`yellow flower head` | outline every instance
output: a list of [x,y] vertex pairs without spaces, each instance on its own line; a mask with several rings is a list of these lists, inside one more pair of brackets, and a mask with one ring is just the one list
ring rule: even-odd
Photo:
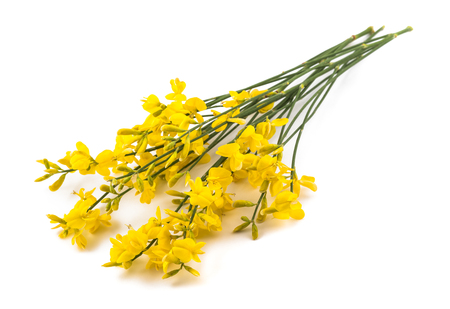
[[250,98],[250,94],[246,91],[242,91],[241,93],[237,93],[236,91],[230,91],[229,93],[232,98],[232,100],[223,102],[223,106],[226,107],[233,107],[241,103]]
[[214,200],[210,188],[204,186],[202,181],[200,177],[196,177],[195,183],[192,179],[189,180],[189,184],[191,188],[192,191],[188,192],[183,192],[186,194],[190,196],[190,203],[195,206],[206,207],[210,205]]
[[264,138],[268,140],[273,137],[276,131],[275,127],[283,126],[288,123],[288,118],[282,118],[280,119],[276,119],[272,121],[271,122],[268,118],[265,122],[258,123],[256,127],[256,133],[261,134]]
[[201,262],[197,254],[204,254],[204,252],[200,249],[206,244],[203,242],[196,243],[192,238],[187,238],[182,240],[175,240],[173,244],[172,252],[175,257],[179,259],[183,263],[187,263],[193,259],[193,260],[197,262]]
[[110,240],[113,246],[110,250],[110,260],[111,262],[120,264],[131,260],[138,254],[142,252],[146,248],[148,239],[147,234],[140,231],[136,231],[132,229],[128,230],[128,234],[123,236],[119,234],[116,235],[116,239],[110,237]]
[[140,101],[144,102],[143,106],[142,104],[143,109],[152,114],[153,114],[161,110],[161,104],[157,96],[152,94],[148,97]]
[[216,153],[217,154],[221,156],[229,158],[231,171],[235,171],[241,169],[243,161],[244,161],[245,157],[240,151],[240,145],[236,143],[230,143],[232,144],[227,144],[219,147]]
[[305,214],[302,208],[302,205],[297,201],[298,195],[289,191],[284,191],[277,195],[275,200],[271,206],[261,211],[261,215],[272,213],[275,218],[282,219],[289,219],[290,217],[299,220],[303,218]]
[[70,165],[71,165],[73,169],[75,169],[79,170],[80,174],[91,174],[95,173],[95,169],[90,169],[91,165],[94,161],[92,157],[90,155],[89,150],[86,146],[86,145],[81,142],[77,142],[76,144],[77,150],[72,153],[70,159]]
[[197,112],[201,111],[206,110],[207,107],[204,101],[196,97],[187,100],[184,105],[184,108],[189,111],[190,115],[195,117],[199,123],[205,122],[202,116]]
[[221,222],[222,224],[220,217],[215,213],[213,211],[211,207],[208,207],[207,210],[206,214],[202,213],[199,213],[195,215],[194,221],[198,226],[199,227],[203,229],[207,229],[209,231],[221,231],[222,229]]
[[168,100],[183,101],[187,100],[186,99],[186,96],[183,94],[182,93],[184,90],[186,86],[186,83],[182,81],[180,81],[177,77],[174,81],[173,78],[170,82],[172,89],[173,93],[168,94],[165,98]]
[[208,185],[208,187],[212,190],[220,190],[222,187],[225,191],[229,184],[231,184],[232,180],[233,180],[231,172],[223,168],[211,168],[209,171],[207,179]]
[[241,134],[238,139],[237,142],[241,145],[241,149],[244,149],[248,147],[251,151],[251,152],[255,152],[261,148],[263,146],[264,142],[267,143],[264,139],[262,135],[255,133],[255,129],[252,125],[248,125],[245,129]]
[[310,176],[307,176],[303,175],[299,181],[295,172],[294,174],[294,193],[298,194],[299,196],[300,192],[300,186],[306,187],[315,192],[316,190],[317,192],[317,186],[315,183],[315,178]]

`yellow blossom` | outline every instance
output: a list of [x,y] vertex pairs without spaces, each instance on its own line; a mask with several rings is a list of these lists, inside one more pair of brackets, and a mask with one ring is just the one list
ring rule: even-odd
[[210,188],[204,186],[202,181],[200,177],[196,177],[195,183],[192,179],[188,181],[192,191],[188,192],[183,192],[186,194],[190,196],[190,201],[192,205],[196,206],[205,207],[210,205],[214,200]]
[[186,96],[183,94],[182,93],[184,90],[186,86],[186,83],[182,81],[180,81],[177,77],[174,81],[173,78],[170,82],[172,89],[173,93],[168,94],[165,98],[168,100],[183,101],[187,100],[186,99]]
[[282,219],[289,219],[290,217],[299,220],[303,218],[305,214],[302,208],[302,205],[297,201],[298,195],[289,191],[284,191],[277,195],[275,200],[271,206],[261,211],[261,215],[272,213],[275,218]]
[[317,186],[315,183],[315,178],[310,176],[307,176],[303,175],[299,181],[295,172],[294,174],[294,185],[293,183],[294,193],[296,193],[298,196],[300,193],[300,186],[306,187],[315,192],[316,190],[317,192]]
[[140,101],[144,102],[143,106],[142,104],[143,109],[152,114],[153,114],[161,110],[161,104],[157,96],[152,94],[148,97]]
[[245,129],[241,134],[238,139],[237,142],[241,147],[241,149],[244,149],[248,147],[251,151],[251,152],[255,152],[261,148],[264,142],[264,139],[262,135],[255,133],[255,129],[252,125],[248,125]]
[[203,229],[207,229],[209,231],[220,231],[222,230],[220,217],[215,213],[213,211],[211,207],[208,207],[207,210],[206,214],[202,213],[198,213],[195,217],[194,222],[198,224],[199,227]]
[[241,125],[245,124],[245,119],[239,118],[233,118],[236,116],[240,114],[240,112],[239,108],[236,109],[228,113],[221,115],[220,115],[221,113],[214,110],[212,110],[213,115],[215,116],[219,116],[211,125],[214,128],[218,127],[214,131],[219,132],[225,130],[225,128],[229,125],[227,124],[225,125],[220,125],[225,122],[230,122],[237,123]]
[[184,108],[189,111],[190,115],[195,117],[199,123],[205,122],[202,116],[197,112],[201,111],[206,110],[207,107],[204,101],[196,97],[187,100],[184,105]]
[[110,262],[121,264],[131,260],[138,254],[142,252],[146,248],[148,239],[147,235],[145,233],[131,229],[128,232],[128,234],[123,236],[119,234],[116,235],[116,239],[110,237],[110,240],[113,246],[110,250]]
[[221,156],[229,158],[231,171],[235,171],[241,169],[242,165],[242,163],[245,159],[244,155],[240,152],[240,145],[236,143],[230,143],[232,144],[227,144],[219,147],[217,152],[215,153]]
[[273,137],[276,131],[275,127],[277,127],[284,126],[287,122],[288,124],[288,118],[282,118],[280,119],[276,119],[272,121],[271,122],[268,118],[265,122],[261,122],[257,124],[256,129],[256,133],[261,134],[264,138],[268,140]]
[[233,107],[241,103],[250,98],[250,94],[246,91],[242,91],[241,93],[237,93],[236,91],[230,91],[229,93],[232,98],[232,100],[223,102],[223,106],[226,107]]
[[225,190],[229,184],[231,184],[232,180],[233,180],[231,172],[223,168],[211,168],[209,171],[207,179],[208,185],[208,187],[212,190],[218,190],[222,188]]
[[192,238],[187,238],[182,240],[174,240],[172,251],[174,256],[179,259],[183,263],[187,263],[193,259],[193,260],[197,262],[201,262],[197,254],[204,254],[204,252],[200,249],[206,244],[203,242],[196,243]]

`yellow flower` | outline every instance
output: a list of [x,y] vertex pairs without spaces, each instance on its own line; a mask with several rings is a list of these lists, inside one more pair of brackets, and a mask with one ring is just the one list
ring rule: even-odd
[[208,209],[206,214],[202,213],[199,213],[195,216],[194,221],[201,228],[206,229],[209,231],[213,230],[214,231],[220,231],[222,230],[220,217],[215,213],[213,211],[211,207],[206,208]]
[[265,122],[258,123],[256,127],[256,133],[261,134],[264,138],[268,140],[273,137],[276,131],[275,127],[283,126],[288,123],[288,118],[282,118],[280,119],[276,119],[272,121],[271,122],[268,118]]
[[[234,116],[236,116],[240,113],[239,108],[236,109],[226,114],[220,116],[211,124],[212,128],[219,127],[214,131],[219,132],[225,130],[225,129],[228,125],[228,124],[217,127],[220,125],[225,122],[230,122],[237,123],[241,125],[245,124],[245,119],[239,118],[234,118]],[[212,110],[213,115],[216,116],[220,115],[221,113],[214,110]]]
[[294,185],[293,183],[294,193],[296,193],[298,196],[300,193],[300,186],[306,187],[315,192],[316,190],[317,192],[317,186],[315,183],[315,178],[310,176],[307,176],[303,175],[299,181],[295,172],[294,174]]
[[75,151],[71,154],[70,163],[73,169],[75,169],[79,170],[80,174],[93,174],[95,173],[95,169],[90,169],[90,165],[95,162],[94,161],[93,159],[90,155],[89,150],[86,146],[86,145],[81,142],[76,142],[77,151]]
[[171,115],[169,119],[172,123],[174,125],[184,130],[187,130],[189,127],[191,119],[190,117],[182,113],[176,113],[172,115]]
[[[260,113],[264,113],[272,109],[274,105],[274,102],[273,102],[262,108],[257,111]],[[259,90],[255,89],[251,91],[250,96],[252,98],[257,96],[267,91],[268,90]],[[266,95],[267,96],[269,96],[274,94],[274,92],[271,92]],[[262,98],[258,100],[259,102]]]
[[149,260],[145,268],[149,269],[153,267],[158,271],[163,265],[163,260],[165,256],[169,254],[172,249],[169,227],[165,225],[160,231],[158,235],[158,240],[157,244],[149,248],[150,249],[143,253],[149,256]]
[[298,220],[302,219],[305,215],[304,210],[303,212],[302,205],[296,200],[298,195],[289,191],[284,191],[277,195],[275,200],[271,206],[261,211],[261,215],[272,213],[275,218],[282,219],[289,219],[290,217]]
[[54,215],[47,215],[47,217],[51,219],[51,223],[60,223],[53,228],[61,227],[64,231],[60,234],[60,238],[64,238],[73,232],[72,244],[76,243],[81,249],[85,248],[87,242],[85,237],[82,234],[84,230],[88,230],[90,233],[94,233],[99,227],[102,224],[109,227],[112,224],[108,221],[112,218],[109,213],[100,215],[100,209],[92,210],[87,210],[96,200],[92,194],[95,189],[85,193],[83,187],[78,193],[74,192],[74,194],[78,195],[80,199],[69,213],[64,215],[64,218],[62,219]]
[[223,191],[216,191],[214,204],[210,205],[216,210],[232,210],[234,209],[233,205],[233,201],[230,196],[231,195],[230,193],[226,193]]
[[[77,142],[76,146],[78,150],[71,153],[70,158],[69,164],[71,168],[79,170],[80,174],[84,175],[89,174],[94,174],[96,170],[100,175],[105,176],[110,176],[110,168],[113,168],[117,166],[117,160],[114,154],[111,150],[106,150],[102,152],[97,156],[95,160],[90,156],[89,150],[87,146],[81,142]],[[64,158],[59,161],[65,162],[66,163],[67,158]]]
[[110,150],[105,150],[102,152],[96,157],[95,162],[96,162],[95,169],[100,175],[105,176],[109,176],[110,174],[110,168],[113,168],[117,166],[117,161],[114,156],[114,153]]
[[143,181],[144,188],[143,192],[139,192],[139,186],[137,182],[136,181],[133,185],[136,190],[135,196],[141,194],[140,198],[140,202],[150,204],[152,200],[155,196],[157,181],[155,178],[152,185],[150,185],[148,181]]
[[186,96],[183,94],[182,93],[184,90],[186,86],[186,83],[182,81],[180,81],[177,77],[174,81],[173,78],[170,82],[173,91],[174,92],[169,94],[165,97],[167,100],[184,101],[186,100]]
[[205,122],[202,116],[197,112],[200,111],[206,110],[207,107],[203,100],[200,99],[196,97],[187,100],[184,105],[184,108],[189,111],[190,115],[195,117],[199,123]]
[[206,244],[203,242],[196,243],[192,238],[187,238],[182,240],[175,240],[173,244],[172,252],[175,257],[179,259],[183,263],[187,263],[193,259],[193,260],[197,262],[201,262],[197,254],[204,254],[204,252],[200,249]]
[[190,196],[190,203],[195,206],[205,207],[210,205],[214,200],[210,188],[204,186],[200,177],[196,177],[195,183],[192,179],[188,181],[192,191],[188,192],[183,192],[186,194]]
[[113,246],[110,250],[110,262],[121,264],[131,260],[138,254],[142,252],[146,248],[148,239],[147,235],[145,233],[131,229],[128,232],[128,234],[123,236],[119,234],[116,235],[116,239],[110,237],[110,240]]
[[233,180],[231,172],[223,168],[212,168],[209,170],[209,174],[207,178],[208,186],[211,190],[218,190],[222,188],[223,188],[225,191],[227,187]]
[[264,142],[264,139],[262,135],[255,133],[255,128],[251,125],[250,125],[242,132],[237,141],[241,147],[241,149],[244,149],[248,147],[251,151],[251,152],[255,152],[261,148]]
[[242,165],[242,163],[245,159],[244,155],[240,152],[240,145],[236,143],[230,143],[232,144],[227,144],[219,147],[217,152],[215,153],[221,156],[229,158],[231,171],[235,171],[241,169]]
[[158,236],[162,229],[161,211],[159,205],[157,208],[156,215],[156,219],[155,217],[151,217],[148,221],[148,223],[142,226],[137,230],[144,233],[148,235],[148,239],[153,239],[158,238]]
[[71,156],[71,152],[69,151],[67,151],[65,157],[57,161],[60,163],[66,166],[70,169],[72,168],[70,161]]
[[189,134],[190,138],[190,150],[193,150],[198,156],[202,154],[203,153],[205,149],[203,145],[203,141],[207,138],[208,138],[208,135],[205,135],[205,136],[194,141],[191,141],[196,138],[202,134],[201,130],[195,130]]
[[144,104],[142,106],[144,109],[145,110],[150,113],[153,114],[158,111],[161,110],[161,104],[157,96],[152,94],[148,97],[140,101],[144,102]]
[[242,92],[238,94],[236,91],[230,91],[229,93],[232,98],[232,100],[223,102],[223,106],[226,107],[233,107],[241,103],[250,98],[250,94],[246,91],[242,91]]
[[270,155],[266,155],[259,159],[255,161],[256,165],[256,170],[250,170],[248,179],[250,184],[255,188],[261,185],[264,180],[270,181],[276,177],[277,162],[277,158],[269,156]]

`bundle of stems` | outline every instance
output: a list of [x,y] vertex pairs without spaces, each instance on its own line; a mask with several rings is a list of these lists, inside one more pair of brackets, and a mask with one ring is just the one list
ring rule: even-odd
[[[198,254],[202,254],[203,242],[196,242],[205,233],[222,230],[223,213],[236,208],[251,207],[251,218],[241,216],[242,223],[235,228],[234,233],[251,226],[252,239],[258,239],[258,226],[270,215],[278,219],[303,219],[304,212],[298,199],[301,186],[316,191],[315,178],[308,176],[298,177],[296,171],[296,157],[304,127],[316,113],[338,78],[345,72],[399,35],[412,30],[411,26],[396,33],[376,37],[384,27],[376,31],[371,26],[295,67],[253,85],[205,100],[196,97],[187,99],[183,92],[187,84],[178,79],[170,80],[173,92],[165,96],[169,103],[163,105],[155,94],[143,99],[143,108],[149,113],[144,123],[117,131],[115,150],[105,150],[93,158],[85,145],[78,141],[76,151],[68,151],[58,162],[67,169],[45,159],[37,161],[45,165],[46,174],[35,181],[43,181],[59,173],[59,178],[49,187],[52,192],[59,189],[68,173],[78,172],[83,175],[99,173],[107,183],[99,187],[103,193],[98,199],[93,196],[93,190],[86,192],[82,187],[77,194],[80,198],[72,210],[61,218],[55,215],[47,215],[56,228],[61,228],[60,238],[73,235],[71,243],[85,249],[87,242],[83,231],[95,232],[101,225],[110,226],[111,213],[118,211],[122,197],[133,190],[142,203],[150,204],[161,182],[166,182],[171,189],[180,179],[184,179],[186,191],[169,190],[165,193],[176,197],[174,209],[165,209],[166,217],[162,218],[159,205],[155,216],[137,230],[129,226],[128,234],[111,239],[110,261],[102,266],[130,268],[134,260],[143,255],[149,256],[147,268],[163,269],[165,279],[174,276],[183,268],[198,277],[199,272],[186,264],[192,260],[199,262]],[[230,184],[247,178],[252,187],[259,188],[260,195],[257,201],[233,200],[227,189]],[[210,152],[217,148],[218,158],[201,177],[191,178],[194,166],[211,162]],[[282,162],[283,149],[290,142],[294,142],[292,161],[287,165]],[[268,195],[272,196],[273,203],[268,206]],[[104,207],[103,215],[98,206],[101,202]],[[278,128],[277,138],[272,138]],[[227,143],[230,135],[235,137]]]

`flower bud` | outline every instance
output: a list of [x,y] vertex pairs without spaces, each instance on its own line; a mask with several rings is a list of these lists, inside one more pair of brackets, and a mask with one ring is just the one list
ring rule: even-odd
[[183,221],[188,221],[188,218],[185,216],[181,214],[176,212],[169,209],[164,209],[165,213],[172,217],[176,218]]
[[117,211],[119,207],[119,199],[115,198],[112,203],[111,208],[113,211]]
[[185,196],[186,198],[186,194],[175,190],[169,190],[165,192],[167,194],[171,196],[175,196],[184,198]]
[[186,131],[185,129],[181,129],[181,128],[171,125],[165,125],[161,127],[161,130],[164,132],[174,132],[181,133]]
[[196,277],[200,276],[200,273],[196,270],[191,267],[190,267],[186,265],[184,265],[184,268],[189,272],[195,276],[198,276]]
[[173,177],[169,179],[168,184],[170,188],[174,186],[177,182],[184,174],[185,173],[177,173],[177,174],[173,176]]
[[109,201],[105,208],[105,211],[108,212],[111,210],[112,203],[112,199],[111,201]]
[[282,161],[283,155],[283,153],[281,152],[277,154],[277,160],[278,162]]
[[166,279],[174,276],[180,271],[180,269],[176,269],[176,270],[171,271],[165,274],[162,278],[162,279]]
[[103,203],[108,203],[112,200],[109,198],[105,198],[100,202]]
[[235,202],[234,200],[233,207],[236,208],[247,207],[251,207],[255,205],[254,203],[249,201],[243,200],[236,200]]
[[118,266],[122,265],[119,263],[113,262],[109,262],[104,264],[101,266],[106,267],[111,267]]
[[189,153],[190,149],[190,138],[188,134],[185,140],[183,148],[181,154],[180,159],[182,160],[186,159]]
[[173,141],[164,146],[164,150],[167,151],[168,151],[174,148],[176,144],[176,141]]
[[119,131],[118,129],[117,135],[141,135],[144,133],[142,132],[137,130],[129,129],[120,129]]
[[167,161],[165,165],[165,169],[166,168],[176,160],[178,155],[177,151],[175,150],[174,152]]
[[148,141],[147,136],[144,136],[144,137],[140,139],[136,147],[136,153],[140,154],[141,153],[145,152],[145,151],[147,147]]
[[255,240],[258,238],[258,229],[255,223],[253,223],[252,226],[252,239]]
[[141,194],[144,190],[145,189],[144,184],[142,180],[139,176],[137,176],[136,181],[139,192],[141,192]]
[[43,160],[44,166],[45,164],[46,169],[50,169],[50,165],[48,160],[44,158]]
[[151,114],[155,117],[158,117],[162,112],[164,110],[160,109],[156,111]]
[[120,165],[121,166],[117,166],[116,170],[117,168],[118,171],[130,173],[134,172],[133,169],[127,166]]
[[250,222],[250,219],[248,217],[244,216],[243,217],[242,215],[241,220],[246,222]]
[[145,174],[145,177],[147,177],[154,171],[155,167],[155,163],[152,163],[148,168]]
[[47,214],[47,217],[51,220],[62,224],[66,224],[66,221],[59,217],[55,215],[51,214]]
[[256,221],[259,223],[261,223],[265,221],[267,215],[264,213],[263,215],[264,210],[268,207],[267,204],[267,199],[265,194],[261,202],[261,209],[258,214]]
[[127,183],[131,180],[132,176],[128,176],[128,177],[122,179],[122,184],[126,184]]
[[66,174],[64,174],[60,176],[59,179],[50,186],[49,185],[49,189],[53,192],[56,191],[60,188],[64,181],[66,176]]
[[275,144],[268,144],[259,149],[259,153],[264,156],[265,155],[269,154],[280,148],[282,146]]
[[45,174],[45,175],[36,179],[35,182],[40,182],[45,180],[49,178],[53,175],[55,174]]
[[233,232],[237,232],[242,230],[249,226],[251,222],[244,222],[244,223],[236,227],[233,231]]
[[264,180],[260,187],[259,191],[262,193],[267,191],[268,187],[270,182],[268,180]]
[[100,186],[100,190],[104,192],[108,192],[109,194],[110,190],[110,186],[104,184]]

